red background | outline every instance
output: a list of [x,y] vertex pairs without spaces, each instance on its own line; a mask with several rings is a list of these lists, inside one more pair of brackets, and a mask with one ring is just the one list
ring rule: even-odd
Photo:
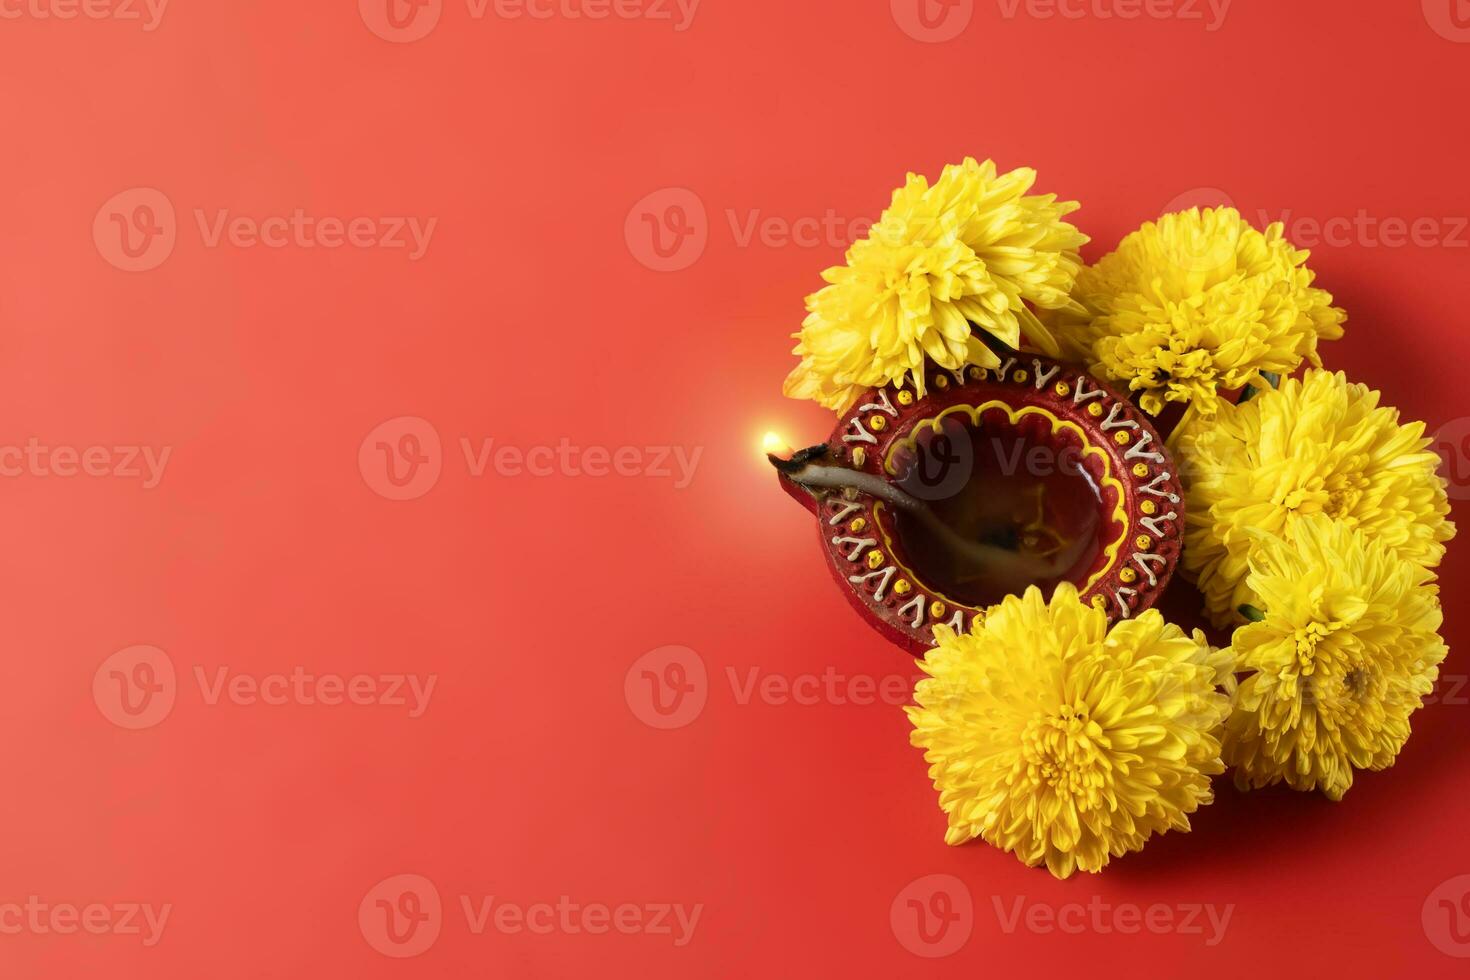
[[[704,0],[686,31],[658,19],[473,18],[454,0],[422,41],[393,44],[370,31],[354,2],[172,2],[155,31],[125,20],[39,18],[32,0],[0,24],[6,191],[0,247],[0,444],[172,447],[161,483],[26,471],[0,480],[7,649],[0,688],[0,902],[171,904],[163,939],[28,931],[0,936],[0,972],[9,977],[904,976],[920,972],[1133,975],[1449,975],[1465,966],[1430,942],[1420,912],[1440,883],[1470,871],[1470,795],[1463,762],[1470,690],[1444,684],[1394,769],[1361,777],[1342,805],[1284,791],[1221,795],[1186,834],[1170,834],[1097,876],[1058,882],[985,845],[945,848],[942,817],[898,706],[738,697],[750,674],[884,679],[913,669],[854,616],[824,570],[808,516],[778,491],[755,446],[768,427],[803,443],[826,437],[831,414],[779,396],[804,295],[842,251],[845,234],[806,246],[740,240],[751,218],[874,217],[903,176],[972,155],[1040,170],[1039,189],[1079,200],[1093,258],[1182,193],[1217,187],[1252,217],[1435,219],[1439,241],[1391,248],[1362,231],[1315,249],[1313,264],[1352,319],[1328,359],[1434,429],[1463,417],[1467,262],[1464,112],[1470,45],[1451,39],[1450,3],[1235,2],[1217,31],[1199,19],[1102,17],[1107,0],[1072,18],[978,2],[962,35],[933,45],[905,34],[887,1]],[[423,258],[383,248],[208,247],[194,212],[439,219]],[[667,935],[472,933],[458,907],[462,895],[514,903],[703,904],[692,942],[677,948]],[[302,667],[315,674],[437,674],[437,689],[421,718],[391,706],[207,703],[193,671],[263,676]],[[661,477],[471,475],[459,439],[517,446],[682,447],[703,452],[689,487]],[[1005,932],[994,908],[1030,905],[1235,905],[1223,943],[1196,935]],[[383,957],[359,930],[358,906],[379,881],[406,872],[433,880],[445,904],[441,936],[416,960]],[[111,724],[91,685],[104,659],[137,643],[160,647],[178,671],[178,698],[166,720],[137,732]],[[953,874],[973,896],[973,934],[949,960],[918,960],[890,925],[890,906],[911,881]],[[177,210],[175,252],[150,272],[120,271],[92,226],[105,201],[138,186],[160,190]],[[418,500],[385,500],[358,451],[376,425],[404,415],[425,418],[442,438],[442,477]],[[669,644],[693,649],[708,670],[703,714],[674,731],[644,725],[635,660]],[[636,202],[664,188],[688,188],[703,207],[707,249],[682,271],[652,271]],[[1467,673],[1464,589],[1470,544],[1456,543],[1444,568],[1450,677]]]

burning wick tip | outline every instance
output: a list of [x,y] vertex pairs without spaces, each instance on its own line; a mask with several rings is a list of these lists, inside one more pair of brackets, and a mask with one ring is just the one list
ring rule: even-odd
[[803,469],[811,463],[824,458],[828,455],[829,448],[825,443],[793,453],[789,458],[784,458],[773,451],[767,451],[767,460],[781,473],[790,475]]

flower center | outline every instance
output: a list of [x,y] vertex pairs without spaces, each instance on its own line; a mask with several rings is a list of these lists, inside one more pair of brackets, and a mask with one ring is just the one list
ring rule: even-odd
[[1329,483],[1328,490],[1328,499],[1323,509],[1328,516],[1334,519],[1344,519],[1353,513],[1369,484],[1368,478],[1360,472],[1342,473]]
[[1352,521],[1352,516],[1369,485],[1369,479],[1360,472],[1340,472],[1324,478],[1319,476],[1311,479],[1304,485],[1290,491],[1282,497],[1281,506],[1302,516],[1318,513],[1322,513],[1334,519]]
[[1065,705],[1055,714],[1035,717],[1028,724],[1022,736],[1022,755],[1032,781],[1050,787],[1058,794],[1091,799],[1096,796],[1101,783],[1100,763],[1102,752],[1106,747],[1104,734],[1100,726],[1091,720],[1087,706],[1080,703]]

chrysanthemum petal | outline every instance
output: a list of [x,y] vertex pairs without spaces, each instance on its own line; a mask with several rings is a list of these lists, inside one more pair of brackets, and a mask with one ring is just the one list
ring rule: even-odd
[[1431,689],[1447,650],[1438,633],[1443,618],[1432,572],[1396,554],[1372,535],[1318,513],[1299,522],[1290,541],[1266,537],[1252,554],[1249,586],[1267,611],[1264,620],[1238,629],[1232,645],[1241,679],[1226,730],[1223,753],[1242,789],[1283,782],[1298,790],[1319,790],[1333,800],[1341,799],[1352,785],[1355,770],[1390,767],[1409,736],[1409,719]]
[[1022,332],[1049,354],[1058,348],[1050,330],[1037,321],[1029,307],[1057,310],[1075,306],[1070,294],[1081,263],[1078,250],[1088,239],[1062,218],[1077,208],[1074,202],[1058,203],[1053,196],[1026,196],[1036,173],[1022,169],[998,177],[993,163],[970,160],[947,167],[932,187],[923,176],[912,174],[867,236],[849,248],[845,264],[822,273],[827,286],[807,299],[808,312],[795,352],[802,360],[785,387],[789,396],[814,399],[841,412],[865,389],[920,375],[925,359],[952,370],[970,363],[993,366],[999,359],[973,342],[977,330],[1014,349],[1022,344]]
[[1243,621],[1238,608],[1261,603],[1247,582],[1249,556],[1263,538],[1292,540],[1301,521],[1319,513],[1363,529],[1397,554],[1429,569],[1437,566],[1455,532],[1438,457],[1427,449],[1430,442],[1421,423],[1402,424],[1397,410],[1380,406],[1379,393],[1327,371],[1309,370],[1302,380],[1287,379],[1279,391],[1267,390],[1243,405],[1225,405],[1213,419],[1201,419],[1183,428],[1177,438],[1177,452],[1187,497],[1187,519],[1183,571],[1200,585],[1211,620],[1220,627]]
[[1309,255],[1290,246],[1279,223],[1257,232],[1232,207],[1189,211],[1166,215],[1124,238],[1116,250],[1078,274],[1074,296],[1088,310],[1083,316],[1064,312],[1053,318],[1069,352],[1088,361],[1098,375],[1118,381],[1141,393],[1144,410],[1157,414],[1170,402],[1191,403],[1199,414],[1212,415],[1223,402],[1218,394],[1261,382],[1262,373],[1291,374],[1305,359],[1319,367],[1318,343],[1342,337],[1346,313],[1332,305],[1332,295],[1311,285],[1315,277],[1304,265]]
[[936,629],[937,645],[920,665],[928,676],[918,684],[910,714],[913,744],[922,748],[949,824],[945,841],[957,845],[978,836],[1057,876],[1100,871],[1110,859],[1141,848],[1151,835],[1189,826],[1186,814],[1211,801],[1210,776],[1221,771],[1219,734],[1230,702],[1217,686],[1228,672],[1229,656],[1210,649],[1201,634],[1187,635],[1151,610],[1108,631],[1105,613],[1081,601],[1074,586],[1063,584],[1048,603],[1035,587],[996,606],[966,635]]

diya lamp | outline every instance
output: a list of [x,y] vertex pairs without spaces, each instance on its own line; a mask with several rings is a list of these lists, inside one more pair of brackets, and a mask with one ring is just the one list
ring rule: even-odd
[[786,456],[766,447],[783,489],[815,515],[819,546],[836,580],[858,613],[883,635],[918,657],[935,644],[935,625],[966,632],[993,604],[1034,584],[1049,594],[1060,582],[1073,582],[1084,600],[1106,611],[1111,624],[1151,608],[1169,583],[1181,555],[1184,508],[1178,472],[1160,435],[1132,402],[1076,365],[1014,351],[994,370],[971,366],[952,371],[929,364],[922,396],[909,379],[866,391],[845,414],[827,442]]
[[[840,411],[829,441],[797,452],[767,450],[782,487],[813,514],[819,546],[838,585],[865,621],[924,662],[906,713],[946,817],[946,843],[981,839],[1061,878],[1102,869],[1157,834],[1190,828],[1189,815],[1214,799],[1213,778],[1230,766],[1241,789],[1283,784],[1341,799],[1359,770],[1391,766],[1446,655],[1435,571],[1454,532],[1445,484],[1422,423],[1407,423],[1370,388],[1322,368],[1318,342],[1342,337],[1345,316],[1276,225],[1257,231],[1234,208],[1192,209],[1148,221],[1090,267],[1080,261],[1086,237],[1064,219],[1078,205],[1028,193],[1036,174],[967,159],[931,181],[911,172],[873,229],[809,297],[784,392]],[[1189,538],[1191,577],[1212,626],[1235,631],[1224,644],[1169,622],[1156,610]],[[1177,417],[1177,449],[1192,471],[1221,476],[1191,483],[1188,527],[1179,469],[1146,413]],[[1251,477],[1271,471],[1291,493],[1262,494]],[[1029,346],[1086,360],[1078,366],[1024,350]]]

